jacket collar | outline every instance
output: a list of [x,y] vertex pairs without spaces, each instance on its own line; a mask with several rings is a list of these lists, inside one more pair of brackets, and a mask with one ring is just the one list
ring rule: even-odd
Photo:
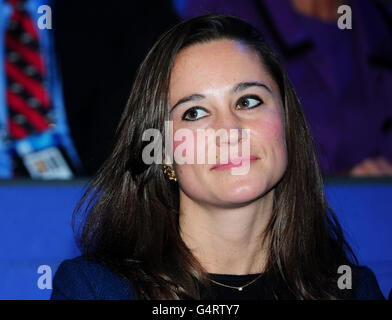
[[291,5],[289,0],[264,0],[265,8],[275,23],[275,26],[279,33],[281,39],[287,47],[294,47],[301,43],[311,40],[309,36],[304,29],[298,27],[301,23],[299,15],[295,12]]
[[[392,61],[392,44],[389,40],[392,36],[392,18],[386,7],[378,4],[374,4],[368,0],[355,0],[348,3],[352,9],[352,25],[358,35],[361,47],[364,52],[369,58],[374,57],[379,58],[385,61]],[[313,42],[311,37],[301,25],[301,17],[296,13],[289,0],[256,0],[259,4],[260,10],[265,19],[266,17],[270,28],[274,29],[273,36],[283,54],[289,57],[292,53],[296,54],[297,48],[302,53],[313,46]]]

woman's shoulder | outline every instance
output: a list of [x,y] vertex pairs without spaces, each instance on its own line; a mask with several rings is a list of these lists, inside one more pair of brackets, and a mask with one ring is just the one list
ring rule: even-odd
[[134,299],[134,297],[130,283],[125,279],[115,274],[107,267],[103,264],[92,261],[82,256],[72,259],[63,261],[57,270],[53,280],[53,289],[51,297],[52,300],[62,300],[66,299],[75,300],[117,300]]
[[[53,289],[51,297],[52,300],[121,300],[134,299],[134,296],[131,285],[127,280],[115,274],[105,265],[88,259],[82,256],[67,260],[62,262],[57,270],[53,280]],[[375,275],[371,269],[366,266],[355,266],[353,272],[355,295],[355,299],[360,300],[385,300],[378,283]]]
[[366,266],[356,266],[354,269],[355,293],[355,300],[386,300],[382,293],[375,275],[371,269]]

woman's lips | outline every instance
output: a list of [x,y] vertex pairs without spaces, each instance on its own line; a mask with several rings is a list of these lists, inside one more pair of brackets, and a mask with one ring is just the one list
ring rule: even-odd
[[244,164],[250,163],[254,161],[259,160],[259,158],[254,156],[250,156],[248,159],[247,157],[241,158],[241,157],[230,159],[229,158],[228,163],[222,164],[218,164],[212,167],[210,170],[228,170],[232,168],[239,167],[240,167]]

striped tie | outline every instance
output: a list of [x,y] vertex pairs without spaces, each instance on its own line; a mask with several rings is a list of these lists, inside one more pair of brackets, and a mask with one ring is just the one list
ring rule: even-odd
[[44,84],[46,74],[44,61],[40,51],[38,35],[35,24],[24,7],[24,0],[8,0],[13,9],[10,21],[5,33],[5,38],[6,58],[5,65],[7,84],[6,89],[7,101],[9,113],[9,131],[11,139],[21,139],[36,133],[43,132],[51,127],[51,115],[52,107],[50,98]]

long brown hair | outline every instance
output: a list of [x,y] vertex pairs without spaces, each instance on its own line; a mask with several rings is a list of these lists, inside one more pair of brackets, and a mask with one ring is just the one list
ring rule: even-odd
[[[275,187],[273,212],[267,228],[269,243],[269,255],[265,272],[277,299],[288,297],[300,299],[331,299],[338,298],[336,287],[338,265],[358,263],[344,238],[342,230],[334,214],[326,202],[323,182],[310,133],[295,92],[277,56],[254,27],[236,17],[224,15],[206,15],[182,22],[163,34],[150,51],[141,65],[117,131],[117,141],[110,156],[97,173],[74,211],[74,226],[80,248],[85,256],[105,264],[114,272],[130,280],[136,299],[201,299],[201,287],[209,288],[208,275],[181,239],[179,231],[179,193],[178,184],[164,177],[161,164],[146,165],[142,159],[142,150],[148,142],[142,141],[143,131],[154,127],[164,133],[164,121],[168,119],[169,102],[168,98],[170,75],[174,60],[179,51],[194,44],[221,39],[230,39],[238,41],[258,52],[261,61],[279,86],[285,112],[285,125],[288,156],[288,167],[283,177]],[[288,294],[278,291],[273,283],[279,283]]]

